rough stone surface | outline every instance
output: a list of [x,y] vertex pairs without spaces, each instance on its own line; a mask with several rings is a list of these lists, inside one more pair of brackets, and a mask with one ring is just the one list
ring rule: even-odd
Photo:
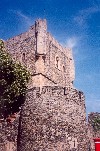
[[[56,84],[62,86],[66,86],[66,85],[70,86],[74,80],[74,63],[71,49],[64,48],[52,37],[50,33],[47,32],[47,27],[46,20],[42,20],[40,19],[35,22],[35,25],[31,26],[31,28],[25,33],[19,35],[6,41],[5,43],[8,51],[11,55],[14,60],[20,62],[25,66],[26,66],[29,71],[31,72],[32,76],[30,83],[31,88],[32,87],[35,86],[39,86],[39,84],[44,85],[42,86],[48,85],[48,78],[51,83],[50,85]],[[39,80],[35,78],[37,74],[41,74],[44,78],[45,75],[44,81],[41,77],[40,75]],[[40,81],[43,81],[41,84]]]
[[22,109],[21,116],[20,126],[21,128],[19,132],[19,140],[18,151],[31,151],[29,150],[36,151],[70,151],[74,150],[81,151],[86,151],[88,148],[88,144],[86,120],[84,96],[82,92],[77,91],[76,89],[71,88],[66,88],[54,86],[55,87],[46,86],[48,87],[42,87],[42,89],[38,88],[40,87],[35,87],[28,92],[27,95],[26,101]]
[[73,87],[73,82],[75,77],[74,62],[71,49],[67,48],[63,48],[53,37],[50,33],[47,32],[47,25],[45,20],[38,19],[35,23],[28,31],[24,33],[9,39],[5,43],[7,50],[12,57],[15,61],[19,62],[29,70],[31,74],[31,78],[27,88],[29,88],[26,97],[25,103],[22,108],[19,119],[18,116],[15,121],[8,123],[4,121],[0,122],[0,151],[89,151],[94,151],[94,146],[93,137],[100,137],[99,133],[94,134],[94,130],[92,126],[90,121],[87,126],[86,117],[86,112],[84,94]]
[[98,137],[96,138],[100,137],[100,113],[90,113],[88,117],[88,122],[91,127],[92,128],[94,132],[93,137]]
[[17,116],[15,120],[11,122],[3,121],[5,120],[1,121],[0,122],[0,151],[17,151],[17,140],[18,130],[19,120],[19,116]]
[[95,150],[94,141],[93,139],[96,138],[100,138],[100,113],[90,113],[88,116],[88,134],[90,142],[91,150],[92,151],[94,151]]

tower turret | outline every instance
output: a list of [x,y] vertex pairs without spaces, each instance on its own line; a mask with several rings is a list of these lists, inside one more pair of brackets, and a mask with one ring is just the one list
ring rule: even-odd
[[36,42],[36,54],[45,54],[46,52],[46,38],[47,28],[47,24],[45,19],[41,20],[43,19],[38,19],[35,23],[35,28]]

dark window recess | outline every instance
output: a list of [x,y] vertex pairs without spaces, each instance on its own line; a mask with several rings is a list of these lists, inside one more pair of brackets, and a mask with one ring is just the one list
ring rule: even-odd
[[23,53],[22,56],[22,61],[25,62],[25,53]]
[[81,100],[81,92],[79,90],[79,97]]
[[74,148],[75,146],[75,139],[74,141]]
[[58,68],[59,61],[59,57],[56,57],[56,67]]
[[63,72],[65,72],[65,66],[63,66]]

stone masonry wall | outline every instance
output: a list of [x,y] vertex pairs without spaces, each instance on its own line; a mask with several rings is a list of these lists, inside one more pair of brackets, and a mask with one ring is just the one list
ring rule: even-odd
[[[62,47],[51,35],[50,33],[47,33],[47,49],[49,50],[46,55],[47,55],[45,62],[46,64],[46,75],[50,77],[51,76],[53,80],[55,79],[56,84],[58,81],[59,85],[61,82],[63,86],[69,85],[68,86],[74,81],[75,75],[74,63],[72,55],[71,49],[67,49]],[[58,68],[57,66],[57,62],[56,58],[58,57]]]
[[0,119],[0,151],[17,151],[17,140],[18,130],[19,120],[19,116],[17,116],[15,120],[11,122],[3,121],[5,120],[1,121]]
[[91,146],[91,151],[95,151],[94,140],[92,139],[96,138],[100,138],[100,113],[93,113],[93,112],[89,114],[88,117],[88,134]]
[[[38,19],[35,23],[35,25],[31,26],[29,30],[25,33],[19,35],[9,39],[5,42],[6,46],[7,49],[10,54],[14,60],[19,62],[23,65],[27,67],[27,69],[31,72],[32,78],[30,83],[32,88],[33,86],[37,84],[38,87],[38,81],[36,82],[36,79],[35,80],[36,83],[35,83],[34,82],[34,73],[35,75],[35,76],[39,74],[44,75],[44,76],[49,78],[52,82],[57,84],[61,86],[72,86],[72,82],[74,81],[75,74],[73,57],[72,54],[71,49],[68,49],[63,47],[55,40],[51,34],[47,32],[47,25],[46,20],[44,20]],[[43,82],[45,86],[47,84],[47,80]]]
[[[88,128],[86,122],[86,111],[84,98],[84,94],[73,87],[73,83],[75,76],[74,62],[71,49],[62,47],[53,37],[50,33],[47,32],[47,24],[45,20],[38,19],[32,27],[26,32],[8,40],[5,43],[7,50],[11,56],[15,61],[19,62],[29,70],[31,74],[31,78],[28,87],[29,89],[26,98],[25,103],[22,108],[20,117],[19,124],[17,120],[17,125],[13,122],[10,126],[5,122],[1,124],[1,130],[0,151],[46,151],[86,151],[90,148],[89,143],[90,138],[87,136],[89,133]],[[18,129],[18,124],[19,126],[19,132]]]
[[88,117],[88,122],[91,127],[92,128],[94,133],[93,136],[93,137],[98,138],[100,137],[100,113],[93,113],[93,112],[89,114]]
[[83,93],[78,91],[75,89],[66,88],[58,87],[52,87],[48,86],[46,87],[42,87],[42,90],[38,87],[34,87],[33,89],[30,89],[27,95],[26,101],[22,109],[20,120],[20,129],[18,137],[19,138],[18,143],[18,151],[31,151],[29,150],[36,151],[75,151],[86,151],[88,148],[87,127],[86,124],[85,103],[84,102],[84,97]]
[[27,67],[27,68],[31,73],[32,75],[35,71],[35,52],[36,48],[35,33],[35,26],[32,26],[29,30],[28,32],[24,33],[9,39],[5,42],[6,47],[8,51],[8,52],[15,61],[19,62],[23,65]]

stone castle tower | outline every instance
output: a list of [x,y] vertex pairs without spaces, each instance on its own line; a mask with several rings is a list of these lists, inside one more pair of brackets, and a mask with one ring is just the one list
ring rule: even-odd
[[[87,133],[86,114],[85,101],[83,92],[79,91],[73,87],[73,83],[75,76],[74,63],[71,49],[64,48],[53,38],[51,34],[47,32],[47,24],[45,20],[38,19],[32,27],[25,33],[19,35],[6,41],[5,43],[8,51],[14,60],[19,62],[23,65],[27,67],[31,74],[31,78],[30,82],[28,86],[29,88],[27,93],[25,102],[22,107],[19,120],[15,121],[10,129],[9,138],[7,132],[5,138],[5,146],[10,145],[10,149],[4,149],[7,151],[85,151],[89,150]],[[0,151],[4,151],[2,146]],[[6,130],[8,133],[8,129],[6,125]],[[17,126],[13,126],[17,123]]]
[[32,76],[31,82],[29,83],[33,84],[33,86],[53,85],[66,86],[72,86],[72,82],[74,81],[74,63],[71,49],[64,48],[52,37],[50,33],[47,32],[47,25],[46,20],[44,20],[38,19],[35,23],[29,30],[28,32],[22,34],[10,39],[6,41],[6,45],[9,52],[15,60],[20,62],[27,67],[27,69],[31,72]]

